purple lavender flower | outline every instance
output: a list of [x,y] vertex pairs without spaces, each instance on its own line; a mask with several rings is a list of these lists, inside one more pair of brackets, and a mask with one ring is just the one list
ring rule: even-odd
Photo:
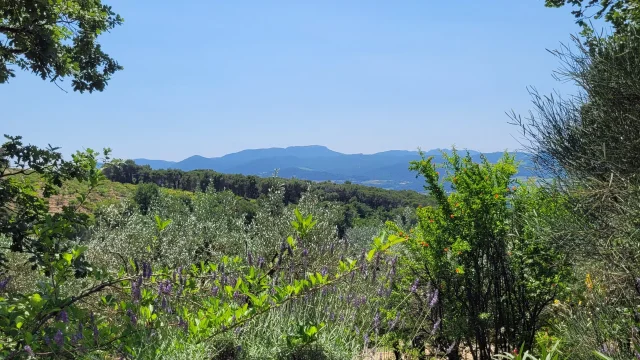
[[27,346],[24,346],[25,353],[26,351],[29,356],[35,356],[35,354],[32,349],[29,345],[25,345]]
[[152,268],[150,264],[146,262],[143,262],[142,267],[143,265],[143,278],[148,279],[152,276]]
[[10,275],[9,277],[3,278],[5,279],[0,280],[0,291],[4,291],[6,288],[11,279]]
[[93,312],[90,315],[90,321],[92,328],[93,336],[95,345],[97,346],[98,344],[99,332],[96,324],[95,319]]
[[58,315],[58,320],[64,323],[68,323],[68,315],[66,311],[65,310],[61,310]]
[[51,338],[50,340],[49,336],[45,335],[44,338],[45,344],[50,347],[51,345]]
[[396,313],[396,317],[393,320],[389,321],[389,330],[392,330],[396,326],[399,319],[399,313],[400,312]]
[[380,314],[381,313],[377,312],[376,313],[373,320],[373,326],[376,332],[377,333],[378,333],[380,325]]
[[218,286],[213,285],[211,291],[213,297],[214,295],[214,297],[218,295],[219,290]]
[[252,253],[249,251],[247,254],[247,261],[249,266],[253,266],[253,260]]
[[455,342],[454,342],[447,348],[446,353],[446,355],[448,355],[454,350],[455,346]]
[[606,355],[613,355],[614,351],[613,347],[612,347],[605,343],[605,344],[602,345],[600,349],[600,352]]
[[302,251],[302,256],[304,257],[308,256],[308,251],[305,247]]
[[293,250],[291,246],[287,243],[286,246],[287,254],[288,252],[289,256],[293,256],[294,254],[293,255]]
[[257,266],[262,269],[265,263],[265,261],[263,257],[261,255],[258,260],[258,264]]
[[411,286],[410,289],[410,290],[412,293],[416,293],[418,288],[419,280],[417,277]]
[[365,334],[364,337],[364,348],[367,349],[369,344],[369,339],[370,341],[368,334]]
[[335,313],[333,312],[331,312],[329,318],[329,319],[331,322],[335,321]]
[[135,313],[132,310],[128,309],[126,313],[129,317],[131,322],[133,325],[137,325],[137,317]]
[[323,277],[327,275],[328,274],[328,270],[326,266],[323,266],[322,270],[321,268],[321,274]]
[[440,327],[441,321],[440,317],[434,324],[431,332],[431,336],[432,334],[433,336]]
[[178,268],[179,282],[183,286],[186,280],[183,276],[183,269],[184,268],[180,267]]
[[238,302],[239,303],[243,303],[245,299],[244,295],[238,292],[239,291],[234,291],[233,296],[234,301]]
[[53,340],[59,347],[63,347],[64,345],[64,336],[60,329],[58,329],[58,330],[54,336]]
[[434,292],[432,294],[429,303],[429,307],[432,308],[437,304],[439,296],[439,292],[437,288],[436,288]]
[[181,317],[179,317],[179,321],[178,326],[184,330],[186,333],[188,330],[188,321],[185,320]]
[[141,298],[141,294],[142,278],[141,276],[134,280],[136,281],[131,283],[131,290],[132,300],[137,303]]

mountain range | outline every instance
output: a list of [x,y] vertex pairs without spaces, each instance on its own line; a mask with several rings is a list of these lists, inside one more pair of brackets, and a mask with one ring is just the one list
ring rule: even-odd
[[[196,155],[177,162],[163,160],[133,159],[139,165],[148,165],[154,169],[179,169],[185,171],[204,169],[210,169],[221,173],[265,176],[272,176],[276,170],[279,177],[286,178],[296,178],[314,181],[331,181],[339,183],[346,181],[389,189],[423,191],[424,180],[416,177],[416,173],[408,170],[410,161],[421,159],[418,151],[393,150],[370,154],[346,154],[334,151],[324,146],[313,145],[311,146],[296,146],[281,148],[250,149],[218,157],[208,158]],[[530,155],[523,152],[514,152],[515,158],[521,162],[518,177],[533,177]],[[442,152],[450,154],[451,150],[435,149],[424,153],[429,156],[433,156],[436,163],[444,162]],[[489,161],[494,163],[503,156],[503,152],[483,153]],[[480,161],[481,152],[472,150],[460,151],[461,155],[468,151],[475,161]]]

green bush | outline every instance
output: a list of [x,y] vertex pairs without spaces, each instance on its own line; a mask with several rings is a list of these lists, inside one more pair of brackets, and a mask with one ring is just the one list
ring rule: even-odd
[[134,196],[134,200],[138,205],[142,213],[145,214],[148,212],[152,204],[159,196],[160,191],[157,185],[152,183],[144,183],[139,185],[138,185]]

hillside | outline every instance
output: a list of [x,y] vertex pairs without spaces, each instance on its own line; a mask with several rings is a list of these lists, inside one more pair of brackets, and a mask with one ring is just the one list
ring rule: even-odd
[[[269,177],[277,170],[278,176],[285,178],[295,178],[314,181],[330,181],[340,183],[345,181],[388,189],[423,191],[423,179],[416,179],[415,173],[408,170],[409,161],[420,159],[418,151],[393,150],[371,154],[345,154],[331,150],[323,146],[314,145],[282,148],[252,149],[230,154],[220,157],[208,158],[196,155],[177,162],[161,160],[133,159],[137,165],[148,165],[153,169],[201,170],[205,169],[227,174],[255,175],[262,177]],[[518,177],[533,177],[529,153],[515,152],[516,159],[522,161]],[[450,150],[433,149],[424,153],[429,156],[433,156],[436,163],[443,163],[442,150],[450,154]],[[503,155],[502,151],[483,154],[491,163],[495,162]],[[468,150],[474,161],[479,161],[482,155],[479,151]]]

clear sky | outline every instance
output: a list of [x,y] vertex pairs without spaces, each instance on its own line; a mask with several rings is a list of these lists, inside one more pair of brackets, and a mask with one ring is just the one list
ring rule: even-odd
[[103,0],[124,17],[126,23],[100,39],[104,49],[126,68],[115,74],[105,92],[90,94],[64,93],[53,84],[22,72],[8,84],[0,85],[0,133],[21,135],[31,144],[60,146],[66,155],[78,149],[112,147],[115,157],[178,160],[196,154],[211,157],[250,148],[319,144],[345,153],[370,153],[393,149],[428,149],[455,146],[483,151],[518,150],[517,128],[507,123],[506,111],[526,112],[531,108],[526,86],[534,86],[546,94],[554,89],[566,94],[575,91],[571,86],[554,81],[550,73],[560,65],[545,49],[555,49],[579,30],[568,8],[546,9],[542,0],[288,1],[199,1]]

